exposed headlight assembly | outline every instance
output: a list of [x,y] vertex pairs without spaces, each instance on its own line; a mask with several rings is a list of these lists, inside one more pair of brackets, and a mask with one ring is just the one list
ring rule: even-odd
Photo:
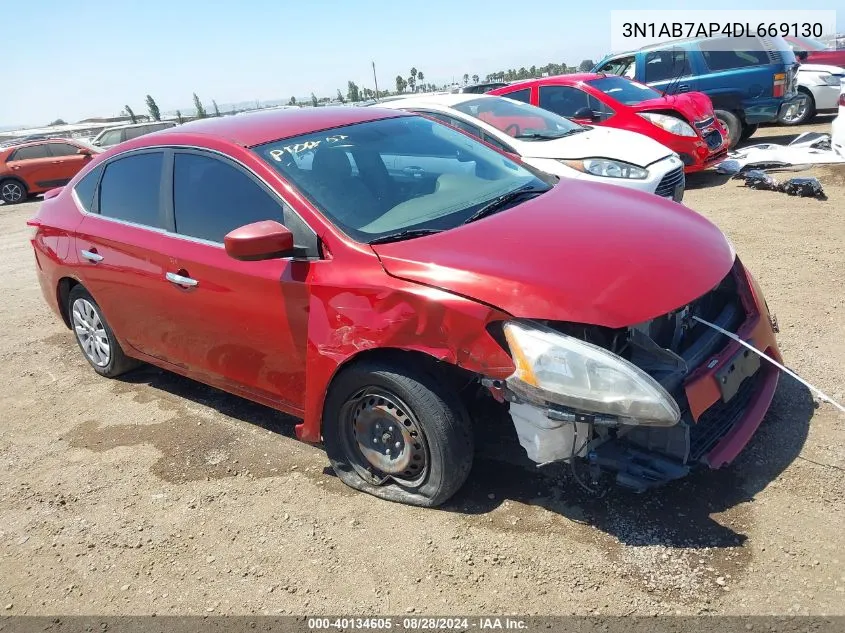
[[680,411],[676,402],[662,386],[642,370],[618,356],[600,347],[537,325],[512,321],[504,324],[504,331],[516,368],[515,372],[507,381],[508,388],[526,401],[537,404],[552,403],[579,411],[617,417],[620,424],[654,426],[673,426],[680,420]]
[[561,162],[578,171],[596,176],[614,178],[637,179],[645,179],[648,175],[647,170],[632,164],[626,162],[602,158],[587,158],[585,159],[576,159],[572,160],[562,159]]
[[697,136],[695,130],[686,122],[678,118],[673,116],[655,113],[644,112],[637,115],[647,120],[653,124],[672,134],[687,137],[693,137]]

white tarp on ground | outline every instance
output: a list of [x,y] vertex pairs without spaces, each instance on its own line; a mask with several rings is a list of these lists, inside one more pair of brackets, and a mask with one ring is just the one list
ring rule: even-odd
[[715,170],[720,173],[735,174],[744,169],[751,168],[765,169],[801,165],[845,163],[845,157],[838,154],[831,149],[829,134],[808,132],[800,135],[787,145],[771,144],[759,144],[742,148],[732,152],[728,156]]

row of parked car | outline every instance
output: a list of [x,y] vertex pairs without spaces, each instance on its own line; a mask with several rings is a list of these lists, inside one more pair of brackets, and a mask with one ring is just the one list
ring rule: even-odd
[[[818,51],[819,44],[805,39],[753,38],[730,50],[722,39],[684,39],[610,56],[595,65],[594,72],[467,87],[452,95],[422,94],[372,105],[417,111],[460,128],[546,172],[562,177],[598,180],[645,191],[680,201],[684,193],[685,174],[711,167],[724,158],[730,148],[753,134],[759,123],[779,119],[789,124],[803,123],[817,113],[836,110],[845,69],[795,60],[839,61],[845,51]],[[48,139],[0,150],[0,198],[9,204],[66,183],[94,152],[177,124],[172,121],[123,126],[102,131],[88,147],[75,141]]]

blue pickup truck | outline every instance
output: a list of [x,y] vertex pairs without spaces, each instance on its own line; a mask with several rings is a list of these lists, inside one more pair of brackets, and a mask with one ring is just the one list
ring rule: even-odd
[[668,94],[697,91],[707,94],[713,103],[716,116],[728,128],[731,148],[755,132],[759,123],[777,121],[780,112],[796,99],[801,99],[796,87],[797,60],[788,43],[779,37],[771,38],[701,38],[671,41],[605,57],[592,71],[629,77]]

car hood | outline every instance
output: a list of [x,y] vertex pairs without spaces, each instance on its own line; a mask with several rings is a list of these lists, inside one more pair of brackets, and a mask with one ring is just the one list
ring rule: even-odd
[[719,229],[700,215],[683,206],[646,193],[615,186],[566,179],[546,193],[497,214],[445,232],[408,240],[372,246],[389,275],[459,294],[496,307],[516,317],[585,323],[613,327],[622,327],[646,321],[684,305],[714,288],[728,273],[733,264],[733,250]]
[[[802,71],[803,72],[822,72],[837,75],[841,75],[845,73],[845,69],[843,67],[831,65],[811,63],[800,64],[798,68],[799,78]],[[845,63],[845,59],[843,59],[843,63]]]
[[698,92],[691,92],[673,95],[667,95],[627,106],[636,112],[668,110],[674,110],[678,112],[686,119],[694,123],[714,117],[714,112],[711,100],[706,94]]
[[607,127],[591,127],[588,131],[553,140],[521,141],[517,140],[517,148],[520,155],[527,158],[575,159],[593,157],[602,157],[620,160],[644,167],[673,154],[672,150],[652,139],[639,133]]

